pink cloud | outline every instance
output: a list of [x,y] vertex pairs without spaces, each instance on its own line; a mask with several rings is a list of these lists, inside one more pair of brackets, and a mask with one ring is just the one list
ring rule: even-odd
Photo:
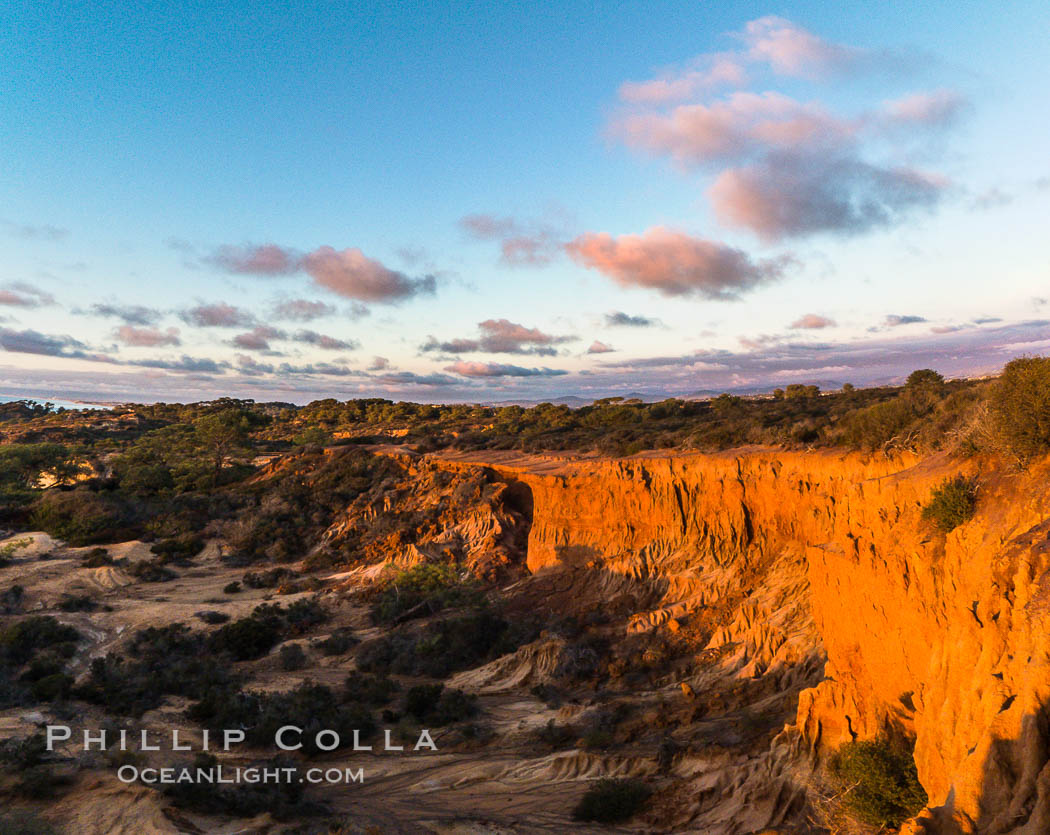
[[176,346],[181,344],[178,328],[170,327],[163,331],[156,328],[144,327],[140,328],[129,325],[124,325],[117,328],[114,333],[115,338],[126,345],[136,347]]
[[501,217],[489,214],[477,213],[463,216],[459,222],[460,227],[469,235],[480,240],[497,240],[510,235],[516,234],[519,230],[519,226],[516,220],[510,217]]
[[784,149],[811,148],[816,145],[841,146],[851,139],[856,131],[856,125],[832,115],[819,105],[802,103],[776,92],[736,92],[726,99],[709,104],[680,105],[667,112],[651,112],[628,115],[613,125],[612,131],[624,139],[626,145],[660,155],[667,155],[681,164],[692,165],[721,160],[741,159],[766,149]]
[[742,50],[709,53],[698,56],[682,69],[668,71],[654,78],[638,82],[628,81],[621,85],[617,94],[622,101],[636,105],[659,105],[688,99],[723,86],[740,87],[747,83],[749,65],[766,65],[776,73],[784,76],[814,79],[855,68],[869,55],[862,50],[830,42],[783,18],[768,16],[748,22],[742,31],[731,35],[744,46]]
[[266,363],[261,363],[247,355],[239,354],[236,356],[237,362],[237,370],[241,373],[250,376],[259,376],[267,374],[271,374],[274,370],[274,365]]
[[443,369],[469,378],[519,377],[561,376],[569,373],[563,370],[546,368],[526,368],[519,366],[494,363],[463,361],[459,361],[448,366]]
[[830,318],[816,314],[811,313],[803,316],[798,319],[789,326],[792,329],[822,329],[835,326],[836,322]]
[[787,76],[805,78],[818,78],[831,73],[847,70],[854,66],[863,55],[861,50],[827,41],[790,21],[776,16],[766,16],[747,23],[742,37],[747,47],[747,55],[751,60],[765,62],[777,73]]
[[338,251],[328,246],[323,246],[304,256],[302,260],[303,267],[319,285],[337,294],[362,301],[381,302],[391,302],[403,300],[421,293],[434,293],[436,282],[432,275],[417,279],[410,278],[402,273],[388,268],[379,261],[369,258],[358,248],[350,248]]
[[548,264],[560,251],[565,235],[549,224],[535,221],[521,222],[513,218],[480,213],[465,216],[459,220],[459,226],[471,237],[477,240],[500,242],[501,262],[510,266],[540,266]]
[[589,347],[587,351],[588,354],[602,354],[612,352],[617,350],[607,344],[597,340],[595,340]]
[[748,229],[768,240],[820,232],[858,233],[897,222],[911,209],[934,206],[943,196],[948,183],[936,175],[911,169],[878,167],[847,156],[843,157],[777,155],[754,165],[726,170],[713,182],[707,193],[717,218],[724,224]]
[[327,350],[351,350],[357,347],[357,343],[352,340],[346,340],[315,332],[311,330],[299,330],[293,337],[294,341],[301,343],[313,345],[319,348]]
[[529,328],[502,318],[482,321],[477,325],[482,335],[478,338],[458,338],[441,342],[432,337],[419,348],[424,352],[440,352],[454,354],[481,352],[554,356],[557,352],[553,345],[571,341],[576,337],[547,334],[538,328]]
[[53,296],[45,291],[24,282],[14,282],[0,290],[0,305],[33,308],[55,303]]
[[934,91],[916,93],[885,103],[883,107],[884,114],[893,121],[898,123],[931,126],[941,126],[949,124],[957,118],[965,106],[966,100],[959,94],[950,90],[943,89]]
[[740,57],[730,53],[723,53],[703,57],[695,62],[696,66],[683,72],[666,74],[660,77],[640,82],[624,82],[618,92],[620,99],[628,103],[654,105],[687,99],[699,93],[723,86],[742,86],[747,81],[747,74]]
[[515,353],[520,351],[523,344],[546,346],[565,341],[569,338],[548,334],[537,328],[529,328],[504,318],[486,320],[479,323],[478,327],[482,332],[481,346],[484,351]]
[[271,275],[285,275],[299,271],[299,256],[294,252],[273,243],[260,245],[231,246],[227,245],[219,248],[207,259],[228,272],[242,274]]
[[210,304],[202,304],[182,313],[182,318],[189,323],[201,327],[231,327],[250,326],[254,321],[254,317],[251,313],[235,306],[221,302]]
[[301,299],[292,299],[278,303],[274,309],[274,315],[279,318],[296,321],[308,321],[334,313],[335,308],[331,305],[321,301]]
[[696,238],[662,227],[652,227],[641,235],[625,235],[615,238],[606,233],[590,233],[580,236],[566,246],[572,258],[586,267],[597,270],[625,287],[637,286],[651,288],[669,296],[695,295],[713,299],[730,299],[762,283],[779,278],[790,261],[786,257],[757,263],[742,251],[717,242]]
[[280,330],[264,325],[260,325],[248,332],[237,335],[232,339],[232,344],[240,348],[250,350],[269,350],[271,340],[285,338],[286,334]]
[[[322,246],[302,255],[293,250],[274,244],[220,247],[205,260],[232,274],[281,275],[305,272],[319,285],[339,295],[361,301],[380,302],[396,302],[421,293],[433,293],[436,286],[434,276],[411,278],[387,267],[377,260],[369,258],[358,248],[335,249],[329,246]],[[311,317],[310,305],[321,304],[297,300],[287,303],[286,318]]]

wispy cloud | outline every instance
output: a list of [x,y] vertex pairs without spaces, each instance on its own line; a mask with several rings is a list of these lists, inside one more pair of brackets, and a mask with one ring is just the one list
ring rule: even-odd
[[236,306],[221,302],[208,304],[200,304],[180,314],[184,321],[198,327],[224,327],[229,328],[250,326],[254,324],[256,318],[250,312]]
[[957,121],[968,104],[966,98],[956,91],[948,89],[914,92],[900,98],[886,102],[883,106],[884,114],[893,122],[910,126],[917,125],[932,127],[945,127]]
[[319,333],[315,331],[303,329],[296,332],[292,337],[293,341],[300,343],[312,345],[319,348],[327,350],[352,350],[360,346],[355,340],[346,340]]
[[439,341],[432,337],[419,348],[423,352],[437,352],[454,354],[479,352],[552,356],[557,354],[556,345],[571,341],[576,337],[548,334],[537,328],[532,328],[504,319],[488,319],[477,324],[481,335],[476,338],[460,338],[447,341]]
[[124,305],[109,303],[95,303],[86,311],[74,311],[79,313],[111,318],[117,318],[130,325],[146,326],[155,324],[163,315],[160,310],[138,305]]
[[58,241],[68,237],[70,233],[68,229],[48,224],[29,224],[19,223],[4,219],[0,219],[0,225],[10,236],[26,240]]
[[250,331],[236,335],[232,340],[233,345],[244,350],[265,351],[271,351],[270,341],[274,340],[283,339],[287,336],[285,332],[267,325],[258,325]]
[[605,324],[610,327],[636,327],[641,328],[657,326],[658,320],[640,315],[633,315],[620,311],[615,311],[605,315]]
[[482,241],[495,241],[499,243],[502,263],[509,266],[541,266],[549,263],[560,254],[563,243],[568,236],[562,227],[543,221],[524,221],[509,217],[486,214],[470,214],[460,219],[459,226],[471,238]]
[[24,282],[11,282],[0,289],[0,305],[28,308],[34,308],[54,304],[54,298],[50,293]]
[[300,270],[300,257],[298,253],[274,244],[236,246],[230,245],[221,246],[205,259],[226,272],[237,274],[270,275],[288,275]]
[[274,307],[274,317],[279,319],[304,322],[331,315],[335,312],[335,306],[322,301],[302,299],[289,299],[277,303]]
[[143,327],[138,327],[126,324],[117,328],[114,333],[114,337],[123,344],[134,347],[149,347],[176,346],[180,345],[179,330],[174,327],[170,327],[163,331],[157,328]]
[[66,335],[55,336],[28,329],[18,331],[7,328],[0,328],[0,349],[10,352],[62,357],[95,359],[96,355],[89,353],[87,345],[74,337]]
[[208,358],[193,357],[188,355],[183,355],[177,359],[157,358],[126,361],[125,364],[143,367],[177,372],[192,373],[218,374],[230,367],[229,363]]
[[485,362],[459,361],[447,366],[444,370],[469,378],[520,377],[545,377],[565,375],[568,371],[548,368],[529,368],[513,365]]
[[887,327],[896,327],[919,323],[926,323],[928,320],[924,317],[917,315],[911,315],[891,314],[886,316],[882,324]]

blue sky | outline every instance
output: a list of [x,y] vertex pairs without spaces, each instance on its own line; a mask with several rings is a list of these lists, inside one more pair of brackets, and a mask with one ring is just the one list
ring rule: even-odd
[[301,402],[323,396],[465,401],[764,389],[794,381],[863,384],[896,380],[922,364],[952,375],[992,373],[1014,354],[1044,352],[1050,339],[1046,220],[1050,194],[1047,10],[1040,3],[817,4],[376,4],[97,4],[76,6],[38,1],[0,7],[0,213],[0,393],[99,399],[199,400],[224,394]]

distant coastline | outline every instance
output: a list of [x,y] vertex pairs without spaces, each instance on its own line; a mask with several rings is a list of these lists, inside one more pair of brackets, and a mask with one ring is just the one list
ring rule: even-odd
[[40,403],[52,403],[56,408],[75,409],[109,409],[111,405],[95,403],[77,400],[70,400],[61,398],[31,395],[0,394],[0,403],[13,402],[24,400]]

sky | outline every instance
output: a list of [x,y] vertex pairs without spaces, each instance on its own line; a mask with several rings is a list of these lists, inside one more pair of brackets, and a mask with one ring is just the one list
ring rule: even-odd
[[830,387],[898,382],[915,368],[932,367],[951,377],[992,374],[1014,356],[1046,353],[1050,342],[1050,54],[1046,3],[581,3],[53,3],[0,3],[0,395],[71,398],[97,402],[201,400],[229,396],[302,403],[326,397],[481,402],[764,391],[798,382]]

